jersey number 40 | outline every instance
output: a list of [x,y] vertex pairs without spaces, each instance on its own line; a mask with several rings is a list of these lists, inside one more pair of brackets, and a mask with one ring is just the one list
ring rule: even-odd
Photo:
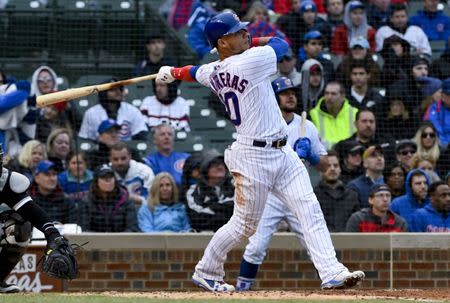
[[231,91],[224,94],[225,95],[219,94],[221,101],[225,106],[226,110],[226,111],[229,116],[231,121],[234,125],[239,126],[241,123],[241,119],[239,105],[238,97],[237,96],[234,92]]

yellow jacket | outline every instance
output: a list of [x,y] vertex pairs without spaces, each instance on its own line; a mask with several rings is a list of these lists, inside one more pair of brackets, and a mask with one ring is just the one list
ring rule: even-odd
[[348,100],[344,98],[344,102],[337,116],[335,117],[321,109],[321,106],[324,101],[324,97],[322,97],[314,108],[310,110],[309,114],[319,133],[322,142],[327,149],[331,148],[338,142],[348,138],[354,134],[356,130],[354,123],[358,109],[350,105]]

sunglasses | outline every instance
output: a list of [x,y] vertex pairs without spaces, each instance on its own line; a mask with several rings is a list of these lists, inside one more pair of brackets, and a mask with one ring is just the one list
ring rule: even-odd
[[414,150],[405,150],[401,151],[398,153],[404,156],[408,155],[409,154],[415,154],[416,151]]
[[421,137],[424,138],[430,137],[431,138],[435,138],[436,136],[436,134],[434,133],[422,133]]

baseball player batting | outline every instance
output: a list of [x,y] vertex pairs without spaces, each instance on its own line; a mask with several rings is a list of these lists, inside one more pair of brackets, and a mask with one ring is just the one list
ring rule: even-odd
[[[198,66],[187,66],[179,68],[164,66],[160,68],[156,80],[167,84],[176,80],[196,81],[212,89],[223,103],[232,122],[236,127],[237,139],[224,153],[226,164],[234,177],[235,185],[235,199],[234,212],[228,223],[216,232],[206,248],[203,257],[196,266],[192,279],[195,284],[209,291],[224,292],[234,292],[236,287],[224,282],[224,264],[228,252],[242,241],[255,233],[270,191],[281,200],[296,217],[304,231],[305,244],[322,279],[324,288],[338,288],[355,286],[364,279],[363,271],[350,272],[337,261],[329,233],[318,201],[315,196],[305,167],[297,154],[287,142],[287,125],[282,116],[271,85],[270,78],[277,70],[277,61],[288,51],[288,44],[283,40],[273,37],[251,38],[246,28],[249,22],[241,22],[235,13],[225,12],[217,15],[210,19],[205,26],[205,34],[210,44],[217,49],[219,56],[218,61]],[[304,144],[297,144],[299,153],[307,152]]]

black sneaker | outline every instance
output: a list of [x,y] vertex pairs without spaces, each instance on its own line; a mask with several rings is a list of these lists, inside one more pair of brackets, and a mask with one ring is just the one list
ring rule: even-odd
[[15,293],[20,292],[20,288],[17,285],[13,284],[8,284],[4,282],[0,282],[0,293]]

